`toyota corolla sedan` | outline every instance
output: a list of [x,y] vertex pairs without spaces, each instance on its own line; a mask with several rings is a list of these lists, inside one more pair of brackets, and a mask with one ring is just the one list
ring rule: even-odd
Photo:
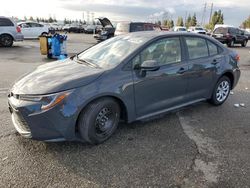
[[83,141],[93,144],[99,144],[108,139],[115,131],[120,120],[128,122],[139,120],[160,114],[201,101],[207,100],[214,105],[222,105],[228,97],[230,92],[236,85],[240,77],[239,62],[239,57],[235,52],[228,49],[211,37],[188,33],[137,32],[126,35],[118,36],[96,45],[68,59],[42,65],[15,83],[8,97],[9,106],[14,126],[21,135],[27,138],[46,141]]

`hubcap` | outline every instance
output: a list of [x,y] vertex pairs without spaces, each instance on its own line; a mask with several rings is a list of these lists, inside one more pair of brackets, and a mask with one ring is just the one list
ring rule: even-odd
[[219,85],[216,92],[216,97],[217,101],[222,102],[226,99],[228,95],[230,90],[230,86],[228,81],[222,81]]
[[115,113],[111,112],[113,111],[106,107],[104,107],[99,113],[96,118],[95,124],[96,130],[97,135],[105,135],[109,133],[111,131],[114,124],[115,118]]
[[9,37],[4,37],[2,40],[3,45],[7,46],[11,44],[11,38]]

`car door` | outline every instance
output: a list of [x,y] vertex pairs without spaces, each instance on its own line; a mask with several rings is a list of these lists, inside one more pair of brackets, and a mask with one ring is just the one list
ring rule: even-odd
[[[186,91],[187,87],[187,81],[185,73],[188,67],[186,62],[183,61],[183,50],[179,36],[168,38],[160,39],[152,43],[145,48],[134,58],[132,62],[133,66],[133,72],[134,90],[135,102],[137,117],[141,118],[154,113],[166,111],[166,109],[182,104],[185,100]],[[149,60],[154,60],[158,62],[160,67],[159,70],[153,71],[142,71],[140,68],[143,62],[147,61]]]
[[32,38],[31,29],[30,30],[31,26],[27,23],[23,23],[19,25],[21,27],[21,31],[24,36],[24,38]]
[[211,90],[213,89],[216,75],[217,68],[223,60],[223,56],[218,54],[218,49],[217,45],[210,41],[203,38],[197,37],[184,37],[185,42],[188,54],[188,90],[187,88],[188,101],[193,101],[208,98],[210,97]]
[[36,37],[40,36],[41,32],[40,25],[36,23],[30,23],[31,27],[32,38],[38,38]]

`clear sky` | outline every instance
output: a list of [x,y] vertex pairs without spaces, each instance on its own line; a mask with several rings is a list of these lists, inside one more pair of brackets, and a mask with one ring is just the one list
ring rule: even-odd
[[[221,9],[224,14],[224,18],[225,24],[229,24],[239,26],[250,14],[250,0],[216,0],[212,1],[200,0],[127,0],[45,0],[41,1],[31,0],[1,0],[0,7],[0,15],[7,16],[14,16],[20,18],[33,16],[34,17],[45,17],[54,16],[59,20],[63,20],[65,17],[71,19],[83,19],[83,12],[94,12],[94,17],[102,16],[107,17],[113,21],[149,21],[157,18],[161,18],[164,12],[168,12],[167,17],[172,18],[176,21],[177,17],[181,16],[185,17],[186,13],[194,14],[195,12],[199,23],[201,21],[203,13],[205,2],[207,2],[207,8],[205,14],[205,20],[208,22],[211,4],[213,2],[215,10]],[[86,13],[84,18],[87,19]]]

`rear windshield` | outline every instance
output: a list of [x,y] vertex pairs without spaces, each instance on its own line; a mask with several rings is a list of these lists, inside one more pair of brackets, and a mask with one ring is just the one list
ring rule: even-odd
[[130,32],[145,31],[153,31],[154,29],[153,25],[152,24],[142,23],[131,23],[131,25]]
[[184,28],[178,28],[178,31],[186,31],[186,29]]
[[224,34],[228,33],[228,28],[218,27],[220,28],[216,28],[214,32],[216,34]]
[[131,24],[125,23],[118,23],[116,27],[116,31],[121,32],[129,32],[129,25]]
[[195,30],[203,30],[203,28],[195,28]]
[[0,18],[0,26],[13,26],[15,25],[11,22],[13,21],[8,20],[10,19],[4,18]]

